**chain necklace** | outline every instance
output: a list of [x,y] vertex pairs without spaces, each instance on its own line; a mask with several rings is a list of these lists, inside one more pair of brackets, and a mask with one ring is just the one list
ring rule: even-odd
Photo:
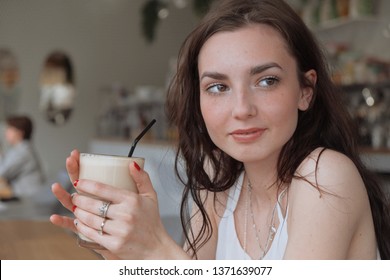
[[247,239],[247,228],[248,212],[248,208],[249,208],[252,220],[252,227],[255,232],[256,240],[260,249],[262,253],[259,259],[263,259],[268,251],[276,233],[275,222],[275,213],[277,205],[278,202],[276,202],[274,207],[273,208],[271,216],[271,220],[268,232],[267,240],[264,248],[262,247],[259,236],[259,232],[260,232],[257,228],[253,212],[252,201],[251,196],[252,198],[252,186],[250,181],[248,177],[247,190],[248,188],[248,194],[246,200],[245,210],[244,231],[244,250],[246,253]]

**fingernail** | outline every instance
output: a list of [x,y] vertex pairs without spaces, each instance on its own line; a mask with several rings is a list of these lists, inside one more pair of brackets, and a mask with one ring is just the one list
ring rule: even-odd
[[75,205],[73,205],[72,210],[73,213],[76,209],[78,207]]
[[77,226],[78,224],[78,222],[75,218],[74,223],[74,225]]
[[141,170],[140,166],[135,162],[134,161],[134,166],[139,172]]
[[76,186],[77,188],[77,185],[79,181],[80,180],[75,180],[73,184],[75,188]]

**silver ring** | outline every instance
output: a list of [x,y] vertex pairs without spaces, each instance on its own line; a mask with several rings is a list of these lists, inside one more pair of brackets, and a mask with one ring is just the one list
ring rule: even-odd
[[106,218],[108,209],[111,203],[112,202],[103,202],[103,204],[99,209],[99,216],[103,218]]
[[107,219],[105,218],[104,218],[100,226],[100,230],[99,228],[98,233],[100,235],[103,235],[103,229],[105,225]]

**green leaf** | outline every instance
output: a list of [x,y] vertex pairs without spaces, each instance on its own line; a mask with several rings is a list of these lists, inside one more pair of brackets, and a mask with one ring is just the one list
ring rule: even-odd
[[142,30],[146,40],[150,43],[154,41],[155,38],[156,28],[159,22],[159,19],[158,14],[159,10],[165,6],[165,4],[158,0],[148,0],[142,8]]

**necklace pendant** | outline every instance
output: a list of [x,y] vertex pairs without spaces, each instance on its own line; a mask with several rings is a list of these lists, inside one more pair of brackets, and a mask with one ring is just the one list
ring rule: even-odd
[[274,238],[276,233],[276,229],[273,225],[270,229],[270,234],[269,239],[271,242]]

